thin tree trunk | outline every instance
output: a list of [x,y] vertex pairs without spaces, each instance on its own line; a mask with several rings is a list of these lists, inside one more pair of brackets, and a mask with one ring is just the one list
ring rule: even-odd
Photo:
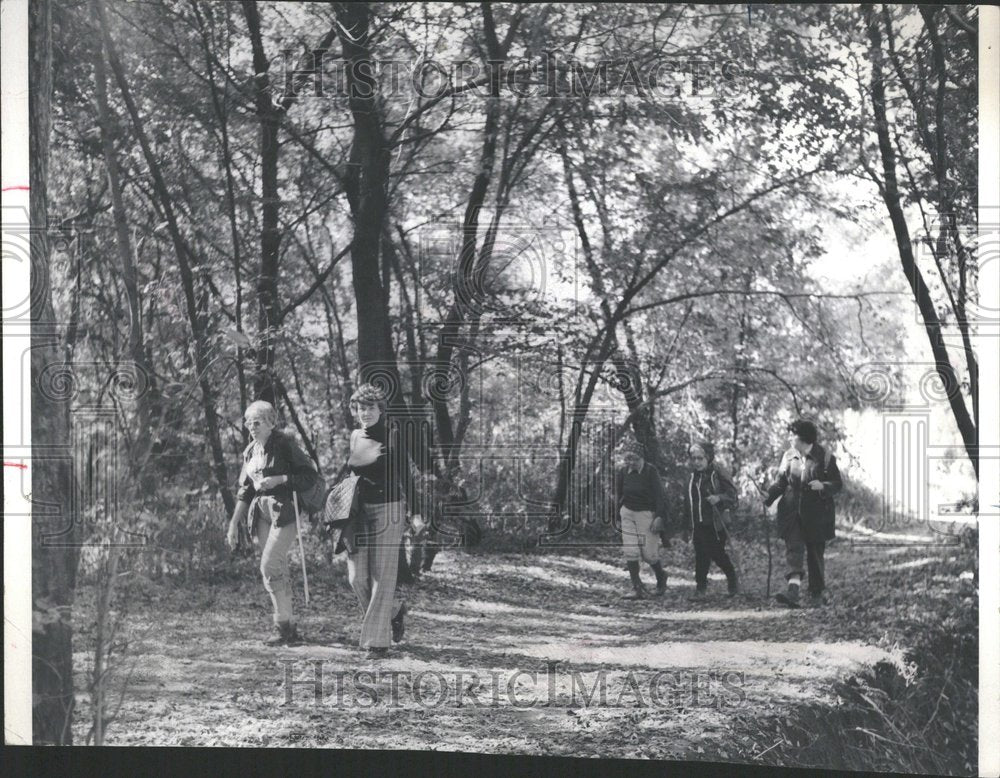
[[150,453],[153,436],[151,427],[152,415],[150,405],[153,374],[146,358],[138,279],[122,192],[120,168],[113,144],[113,126],[108,103],[104,47],[100,46],[95,56],[95,88],[104,160],[107,173],[116,233],[116,242],[129,312],[128,352],[138,374],[137,381],[146,387],[146,391],[139,392],[136,402],[136,416],[127,427],[125,437],[129,444],[129,464],[133,478],[143,471]]
[[978,432],[970,416],[961,392],[961,384],[952,365],[934,301],[913,256],[911,239],[901,204],[896,174],[896,158],[889,134],[885,100],[885,88],[882,67],[882,52],[881,29],[870,3],[863,6],[870,44],[872,101],[884,179],[881,193],[889,213],[897,244],[901,265],[921,314],[928,339],[935,361],[936,370],[947,393],[951,409],[966,450],[978,478],[979,473]]
[[262,206],[261,257],[257,282],[259,343],[256,352],[256,372],[254,378],[255,397],[275,403],[274,347],[279,321],[278,280],[279,256],[282,235],[279,225],[280,199],[278,190],[279,132],[281,115],[274,105],[269,89],[269,62],[264,52],[257,4],[251,0],[244,0],[242,5],[250,33],[254,72],[256,110],[260,126],[260,154]]
[[[232,258],[235,296],[234,305],[235,327],[238,334],[244,334],[243,313],[243,292],[241,242],[236,210],[236,187],[229,141],[228,116],[215,81],[215,65],[197,0],[192,0],[191,7],[199,23],[204,50],[213,108],[219,123],[219,132],[221,144],[220,153],[220,162],[225,173],[226,191],[226,208],[233,253]],[[244,359],[245,352],[242,346],[237,345],[236,367],[241,409],[246,408],[248,404],[248,395]],[[244,445],[248,442],[248,434],[245,428],[241,429]]]
[[32,280],[31,311],[32,328],[31,375],[31,440],[36,453],[31,463],[32,526],[32,695],[33,743],[72,745],[73,679],[72,650],[72,611],[79,554],[80,526],[72,512],[74,484],[71,454],[43,455],[44,450],[63,452],[70,441],[70,410],[68,398],[45,389],[44,370],[61,362],[49,283],[50,247],[46,232],[48,226],[47,195],[52,82],[51,9],[49,0],[38,0],[29,4],[29,143],[30,157],[29,168],[32,266],[40,270]]
[[[482,289],[476,278],[482,278],[482,262],[477,269],[476,252],[480,215],[493,175],[497,149],[500,109],[499,96],[489,96],[486,101],[482,143],[476,175],[470,190],[463,218],[461,242],[451,308],[440,331],[434,369],[436,382],[444,386],[449,384],[456,341],[462,324],[477,315]],[[455,436],[445,391],[432,398],[438,443],[448,451],[453,444]],[[497,40],[491,8],[488,3],[483,3],[484,33],[489,60],[495,63],[503,60],[505,50]]]
[[948,76],[944,52],[944,45],[940,38],[936,21],[937,7],[920,6],[919,11],[924,21],[932,46],[932,60],[938,81],[935,97],[935,152],[933,156],[935,177],[938,190],[938,211],[944,222],[939,229],[950,234],[956,254],[956,261],[959,277],[958,298],[955,303],[955,320],[960,330],[969,378],[973,423],[978,428],[979,388],[979,366],[972,344],[966,307],[966,263],[968,255],[959,235],[953,189],[948,180],[949,158],[944,118]]
[[416,323],[414,317],[414,309],[403,276],[399,256],[387,229],[383,237],[383,248],[384,252],[399,286],[400,294],[400,305],[403,322],[407,359],[410,364],[409,372],[411,405],[418,406],[423,404],[422,380],[420,358],[417,347],[416,336]]
[[187,311],[193,335],[195,366],[201,391],[202,409],[206,425],[206,435],[212,454],[215,478],[221,493],[227,515],[231,515],[235,507],[235,501],[228,480],[227,469],[219,430],[215,396],[208,377],[207,339],[206,324],[199,312],[193,274],[187,248],[179,229],[170,194],[162,175],[157,158],[153,153],[140,116],[108,29],[102,0],[94,0],[98,18],[109,60],[151,175],[155,193],[166,220],[178,264]]
[[605,327],[597,345],[596,358],[581,366],[581,370],[591,369],[591,373],[585,387],[574,405],[570,422],[568,439],[565,449],[561,452],[560,457],[556,488],[553,501],[557,513],[550,524],[550,532],[554,530],[568,506],[570,495],[570,484],[576,464],[577,449],[582,435],[582,429],[602,370],[613,352],[614,344],[613,328]]

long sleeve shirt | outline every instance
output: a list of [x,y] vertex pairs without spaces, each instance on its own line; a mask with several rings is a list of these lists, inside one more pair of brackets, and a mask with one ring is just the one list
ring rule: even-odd
[[[734,509],[737,504],[737,489],[728,474],[713,464],[706,470],[696,470],[690,475],[685,501],[688,525],[692,529],[711,527],[717,530],[725,529],[719,516],[727,509]],[[720,498],[714,507],[707,499],[714,494]]]
[[352,472],[360,477],[359,486],[361,501],[373,504],[392,502],[405,499],[411,513],[420,513],[420,496],[417,481],[418,473],[401,441],[397,430],[387,430],[383,417],[370,427],[353,431],[351,438],[351,450],[348,466]]
[[[792,447],[784,453],[777,478],[768,488],[765,504],[770,505],[780,497],[778,508],[779,524],[787,524],[790,520],[802,518],[808,531],[814,522],[823,523],[828,537],[832,537],[835,513],[833,498],[843,487],[842,477],[834,455],[816,442],[807,454],[802,454]],[[815,479],[823,484],[822,490],[812,490],[808,484]]]
[[619,510],[622,506],[635,511],[652,511],[654,515],[666,518],[666,495],[657,468],[648,462],[644,462],[642,468],[637,471],[627,467],[619,470],[616,475],[616,489],[617,503]]
[[[249,503],[251,523],[261,514],[277,527],[282,527],[295,521],[293,491],[303,492],[311,488],[319,476],[312,461],[293,439],[277,431],[272,431],[265,443],[253,442],[244,450],[243,464],[237,485],[237,501]],[[289,481],[267,490],[257,490],[253,483],[265,477],[287,475]]]

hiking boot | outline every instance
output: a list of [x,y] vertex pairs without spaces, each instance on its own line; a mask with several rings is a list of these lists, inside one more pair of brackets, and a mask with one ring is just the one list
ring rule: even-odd
[[287,622],[279,622],[275,627],[276,633],[263,641],[266,646],[297,645],[303,641],[295,626]]
[[775,598],[777,601],[789,607],[799,607],[799,600],[800,588],[798,584],[790,583],[786,592],[777,594]]
[[391,619],[392,641],[396,643],[400,642],[403,638],[404,634],[404,618],[407,612],[407,604],[404,602],[395,616]]
[[301,645],[304,641],[303,637],[299,632],[296,625],[292,624],[287,629],[286,645],[291,646]]
[[622,600],[640,600],[647,599],[649,595],[647,589],[643,584],[640,583],[632,586],[632,590],[628,593],[622,596]]
[[657,563],[651,566],[656,577],[656,588],[653,596],[658,597],[664,596],[666,592],[667,580],[667,576],[666,572],[663,568],[661,563]]

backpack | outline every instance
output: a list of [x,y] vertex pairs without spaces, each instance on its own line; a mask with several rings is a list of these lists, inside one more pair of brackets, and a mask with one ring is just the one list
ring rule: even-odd
[[[716,531],[722,530],[728,532],[728,527],[732,520],[732,510],[728,507],[721,510],[716,506],[713,506],[713,521]],[[722,491],[719,485],[719,470],[717,466],[713,465],[710,475],[710,484],[715,494],[721,494]],[[731,482],[730,476],[724,472],[723,475]],[[738,495],[737,497],[737,507],[738,505]]]
[[[310,462],[317,476],[314,480],[312,486],[305,490],[296,491],[299,510],[303,513],[310,515],[320,514],[324,511],[328,489],[327,483],[317,462],[310,458]],[[291,443],[294,439],[288,434],[287,438]],[[300,447],[302,453],[306,453],[305,447]]]
[[326,481],[317,465],[314,461],[313,463],[317,476],[309,489],[297,492],[299,505],[300,509],[305,513],[310,514],[317,514],[323,512],[325,507],[328,490]]

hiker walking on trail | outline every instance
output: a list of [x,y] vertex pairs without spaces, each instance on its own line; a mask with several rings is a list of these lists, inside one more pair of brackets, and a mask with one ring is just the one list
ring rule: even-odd
[[261,549],[260,569],[265,589],[271,597],[276,634],[264,642],[269,645],[291,645],[302,641],[293,620],[292,603],[292,586],[288,559],[289,551],[297,536],[297,515],[293,492],[305,492],[312,488],[319,475],[312,461],[292,438],[276,430],[277,413],[273,405],[263,400],[250,403],[245,412],[244,421],[252,439],[243,454],[243,464],[237,486],[237,505],[230,522],[227,534],[228,545],[235,549],[238,543],[240,522],[246,519],[251,537],[256,539]]
[[645,449],[637,442],[630,442],[623,447],[624,465],[616,474],[615,492],[618,510],[621,518],[623,553],[631,581],[631,590],[622,598],[632,600],[645,599],[649,595],[640,578],[640,559],[645,560],[652,568],[656,577],[656,597],[665,595],[667,577],[659,559],[660,547],[660,534],[664,529],[666,510],[666,499],[659,473],[655,466],[645,460]]
[[363,425],[351,433],[348,468],[359,477],[358,487],[363,516],[359,526],[351,524],[344,532],[348,553],[348,579],[357,596],[363,613],[360,643],[373,657],[387,654],[390,639],[397,643],[403,638],[406,603],[400,599],[395,604],[400,543],[405,529],[408,503],[412,528],[418,536],[424,524],[419,513],[418,473],[402,443],[398,429],[389,429],[386,422],[386,395],[373,384],[362,384],[353,395],[350,402],[352,411]]
[[824,555],[826,542],[835,538],[835,510],[833,496],[842,489],[842,479],[834,456],[817,442],[817,426],[806,420],[798,420],[789,425],[791,447],[784,453],[779,467],[777,480],[768,488],[764,503],[765,509],[780,497],[777,510],[777,528],[786,545],[788,591],[775,596],[779,601],[791,607],[798,607],[804,557],[807,562],[810,604],[816,606],[825,604],[825,572]]
[[689,454],[692,470],[685,493],[685,511],[687,524],[684,535],[685,542],[694,539],[696,587],[691,599],[700,599],[706,595],[709,569],[713,561],[726,574],[729,597],[739,593],[739,582],[735,568],[726,550],[727,528],[723,516],[737,506],[737,490],[729,475],[714,461],[714,445],[708,442],[700,442],[689,446]]

